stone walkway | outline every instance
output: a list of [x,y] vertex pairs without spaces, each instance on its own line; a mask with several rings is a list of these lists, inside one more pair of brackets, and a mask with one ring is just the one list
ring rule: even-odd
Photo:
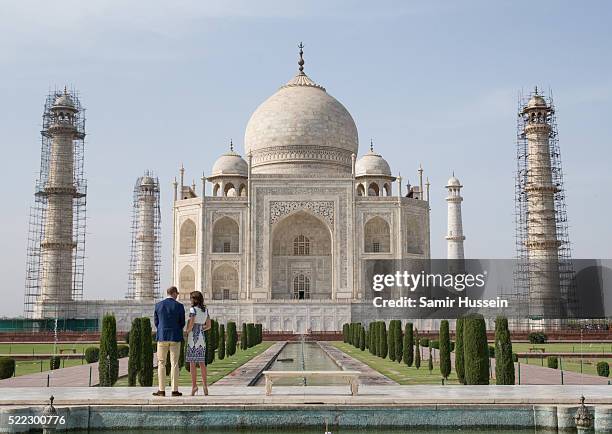
[[343,370],[356,371],[362,372],[359,378],[361,385],[387,385],[389,386],[398,385],[398,383],[385,376],[362,362],[348,355],[327,342],[319,342],[319,345]]
[[338,405],[391,404],[395,406],[452,405],[493,404],[555,404],[578,405],[580,396],[585,395],[588,404],[599,404],[612,405],[612,386],[463,386],[459,385],[445,386],[424,385],[406,386],[361,386],[358,395],[352,397],[345,386],[276,386],[271,396],[266,396],[262,387],[233,386],[219,386],[215,384],[209,387],[210,396],[189,396],[190,387],[181,387],[183,397],[155,397],[151,395],[156,387],[68,388],[57,387],[43,388],[5,388],[0,395],[0,408],[7,406],[43,405],[53,394],[56,406],[75,405],[150,405],[154,406],[217,405],[231,406],[262,405],[296,405],[315,404]]
[[[49,375],[49,385],[53,387],[89,387],[90,368],[91,370],[91,386],[99,385],[98,367],[98,363],[91,363],[49,371],[12,377],[8,379],[0,380],[0,388],[13,387],[47,387],[47,380]],[[128,372],[128,357],[119,359],[119,377],[126,376]]]
[[215,383],[215,386],[247,386],[252,385],[256,376],[267,367],[269,363],[273,360],[286,344],[286,342],[277,342],[262,353],[247,362],[226,376]]

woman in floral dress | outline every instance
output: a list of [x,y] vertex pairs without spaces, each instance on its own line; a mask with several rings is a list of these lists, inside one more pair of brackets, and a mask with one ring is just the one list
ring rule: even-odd
[[189,314],[189,320],[186,329],[188,333],[187,349],[185,357],[185,361],[190,363],[190,370],[192,382],[192,391],[191,395],[193,396],[198,392],[197,379],[197,364],[199,364],[201,372],[203,384],[203,394],[208,396],[206,364],[206,346],[205,331],[211,328],[211,323],[208,311],[204,303],[203,296],[200,291],[194,291],[190,293],[191,306]]

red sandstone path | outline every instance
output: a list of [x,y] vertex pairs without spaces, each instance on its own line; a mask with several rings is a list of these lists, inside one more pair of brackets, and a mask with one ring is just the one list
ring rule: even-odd
[[[49,374],[49,386],[54,387],[89,387],[90,367],[91,369],[91,386],[99,385],[98,367],[98,363],[92,363],[72,367],[62,368],[56,370],[24,375],[2,380],[0,380],[0,387],[47,387],[47,377]],[[119,359],[119,377],[126,376],[128,371],[128,357]]]

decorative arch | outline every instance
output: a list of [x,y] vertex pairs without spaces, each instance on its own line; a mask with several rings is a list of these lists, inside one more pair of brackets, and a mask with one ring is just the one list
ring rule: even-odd
[[386,182],[383,186],[384,196],[389,197],[392,195],[392,188],[390,183],[388,182]]
[[237,270],[231,265],[227,264],[223,264],[215,268],[212,273],[212,291],[213,299],[218,300],[238,300],[239,279]]
[[196,226],[195,222],[191,219],[187,219],[181,224],[180,231],[180,244],[179,251],[181,255],[188,254],[196,254]]
[[216,182],[213,188],[213,196],[215,197],[219,196],[220,186],[220,184]]
[[361,183],[357,185],[357,187],[356,192],[357,196],[365,196],[365,189],[363,185]]
[[195,270],[189,265],[185,265],[182,269],[179,276],[179,292],[184,294],[188,294],[195,290]]
[[235,188],[233,183],[229,182],[225,185],[224,190],[224,195],[227,197],[233,197],[237,196],[236,188]]
[[310,299],[310,278],[303,273],[299,273],[294,277],[293,282],[293,298],[299,300],[303,300]]
[[380,194],[380,190],[379,185],[375,182],[371,182],[368,188],[368,196],[379,196]]
[[366,253],[390,253],[390,227],[386,220],[378,216],[376,216],[367,221],[364,227],[364,249]]
[[225,216],[217,220],[213,225],[213,240],[212,249],[213,253],[239,253],[239,226],[236,221],[229,217]]
[[247,189],[245,184],[241,184],[239,188],[239,196],[242,197],[246,197],[247,195]]
[[[323,219],[305,210],[300,210],[281,219],[274,225],[271,235],[270,283],[272,299],[294,299],[306,295],[311,299],[331,299],[332,293],[333,271],[332,248],[332,233],[329,227]],[[301,275],[308,278],[307,284],[303,278],[299,278],[301,293],[296,297],[295,277]]]

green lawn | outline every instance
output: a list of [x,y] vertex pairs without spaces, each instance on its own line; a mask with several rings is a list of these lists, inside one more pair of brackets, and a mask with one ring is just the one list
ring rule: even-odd
[[[416,369],[414,366],[410,367],[406,366],[403,362],[399,363],[395,362],[372,355],[368,350],[361,351],[349,344],[337,341],[339,342],[331,342],[332,345],[358,360],[364,363],[391,379],[402,385],[425,384],[441,384],[441,376],[439,366],[436,359],[433,371],[428,370],[428,357],[429,352],[428,348],[421,349],[423,356],[420,369]],[[448,380],[447,384],[458,384],[455,372],[453,370]]]
[[[0,343],[0,355],[4,356],[8,356],[11,354],[52,354],[54,351],[54,343],[39,343],[35,344],[19,343]],[[77,354],[82,354],[85,348],[92,346],[97,346],[100,344],[86,343],[58,343],[56,347],[56,353],[59,354],[59,349],[75,349]]]
[[[518,353],[523,352],[527,353],[532,348],[545,348],[547,352],[556,352],[581,353],[581,347],[583,352],[596,352],[600,353],[604,352],[608,353],[612,353],[612,343],[583,343],[582,345],[579,343],[552,343],[542,344],[520,343],[513,343],[513,351]],[[490,343],[488,344],[492,345],[495,343]]]
[[[597,375],[596,365],[600,361],[605,361],[612,365],[612,358],[584,358],[582,361],[582,365],[579,357],[573,358],[562,357],[560,369],[561,368],[565,371],[570,371],[592,375]],[[547,367],[547,362],[546,357],[530,358],[520,357],[518,361],[522,364],[527,364]]]
[[[50,370],[50,362],[47,358],[43,360],[21,361],[22,360],[16,361],[16,365],[15,376],[25,375],[27,374],[38,373]],[[72,359],[62,359],[60,366],[60,368],[65,367],[71,367],[87,363],[84,361]]]
[[[242,351],[238,348],[235,355],[231,357],[227,357],[222,360],[215,359],[214,363],[207,367],[207,381],[209,385],[224,377],[242,365],[267,349],[276,342],[266,341],[246,350]],[[180,372],[179,386],[191,386],[191,374],[186,369],[182,368]],[[127,376],[118,380],[115,386],[127,386]],[[154,374],[153,385],[157,384],[157,371],[155,368]],[[198,367],[198,382],[201,383],[201,377]]]

